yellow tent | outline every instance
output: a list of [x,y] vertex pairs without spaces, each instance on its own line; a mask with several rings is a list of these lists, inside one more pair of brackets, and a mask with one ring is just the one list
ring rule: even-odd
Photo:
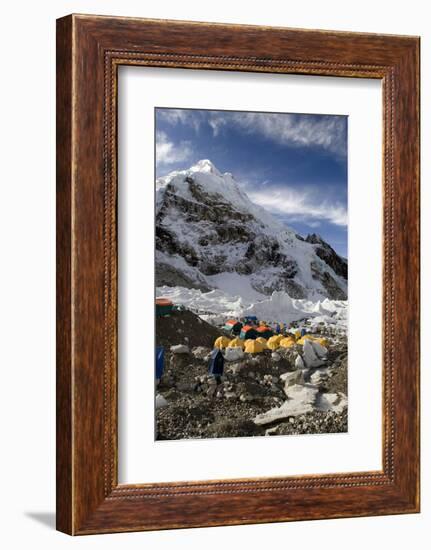
[[280,341],[284,339],[283,335],[277,335],[270,337],[267,342],[267,345],[269,349],[274,350],[280,347]]
[[328,348],[329,343],[327,339],[325,338],[316,338],[315,340],[319,343],[324,347]]
[[301,345],[304,345],[305,340],[307,339],[318,342],[321,345],[327,348],[329,344],[328,340],[325,338],[320,338],[314,337],[310,335],[305,335],[300,339],[299,339],[297,343]]
[[309,339],[310,340],[315,340],[317,339],[312,336],[307,334],[300,338],[297,342],[300,345],[304,345],[305,340]]
[[285,337],[287,338],[283,338],[279,343],[280,348],[281,347],[288,348],[292,346],[296,343],[294,338],[292,337]]
[[241,347],[243,350],[244,346],[244,341],[241,339],[237,337],[236,337],[229,342],[228,347]]
[[256,340],[247,340],[245,343],[245,352],[248,353],[259,353],[263,352],[264,348],[264,347],[261,342],[259,342]]
[[262,337],[258,337],[257,339],[256,337],[256,341],[261,343],[264,349],[268,349],[267,342],[267,340],[266,339]]
[[224,336],[221,336],[217,338],[214,343],[214,348],[218,348],[220,349],[225,348],[229,345],[230,341],[230,339]]

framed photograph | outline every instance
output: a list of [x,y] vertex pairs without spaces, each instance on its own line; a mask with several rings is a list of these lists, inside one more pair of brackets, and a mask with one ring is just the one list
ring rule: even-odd
[[419,37],[77,15],[57,20],[57,529],[71,535],[99,533],[419,512]]

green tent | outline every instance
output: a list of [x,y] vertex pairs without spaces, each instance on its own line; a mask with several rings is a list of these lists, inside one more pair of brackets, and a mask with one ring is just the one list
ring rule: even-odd
[[173,304],[170,300],[163,298],[158,298],[160,299],[156,299],[156,316],[159,317],[165,316],[171,314],[173,310]]

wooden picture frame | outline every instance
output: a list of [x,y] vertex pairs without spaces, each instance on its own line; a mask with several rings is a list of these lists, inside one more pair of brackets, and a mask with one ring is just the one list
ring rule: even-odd
[[[69,534],[82,534],[390,514],[419,512],[419,38],[415,37],[108,17],[72,15],[57,20],[57,529]],[[196,482],[119,485],[117,475],[117,245],[116,236],[117,67],[124,64],[157,67],[172,67],[382,79],[383,87],[384,166],[383,365],[383,470],[369,472]]]

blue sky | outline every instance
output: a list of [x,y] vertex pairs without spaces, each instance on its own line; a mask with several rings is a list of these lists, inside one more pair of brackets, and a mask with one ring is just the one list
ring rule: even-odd
[[264,207],[281,220],[301,234],[318,233],[340,254],[347,257],[347,116],[331,115],[274,113],[156,108],[156,172],[157,178],[177,169],[186,169],[201,159],[210,159],[221,172],[231,172],[253,201]]

